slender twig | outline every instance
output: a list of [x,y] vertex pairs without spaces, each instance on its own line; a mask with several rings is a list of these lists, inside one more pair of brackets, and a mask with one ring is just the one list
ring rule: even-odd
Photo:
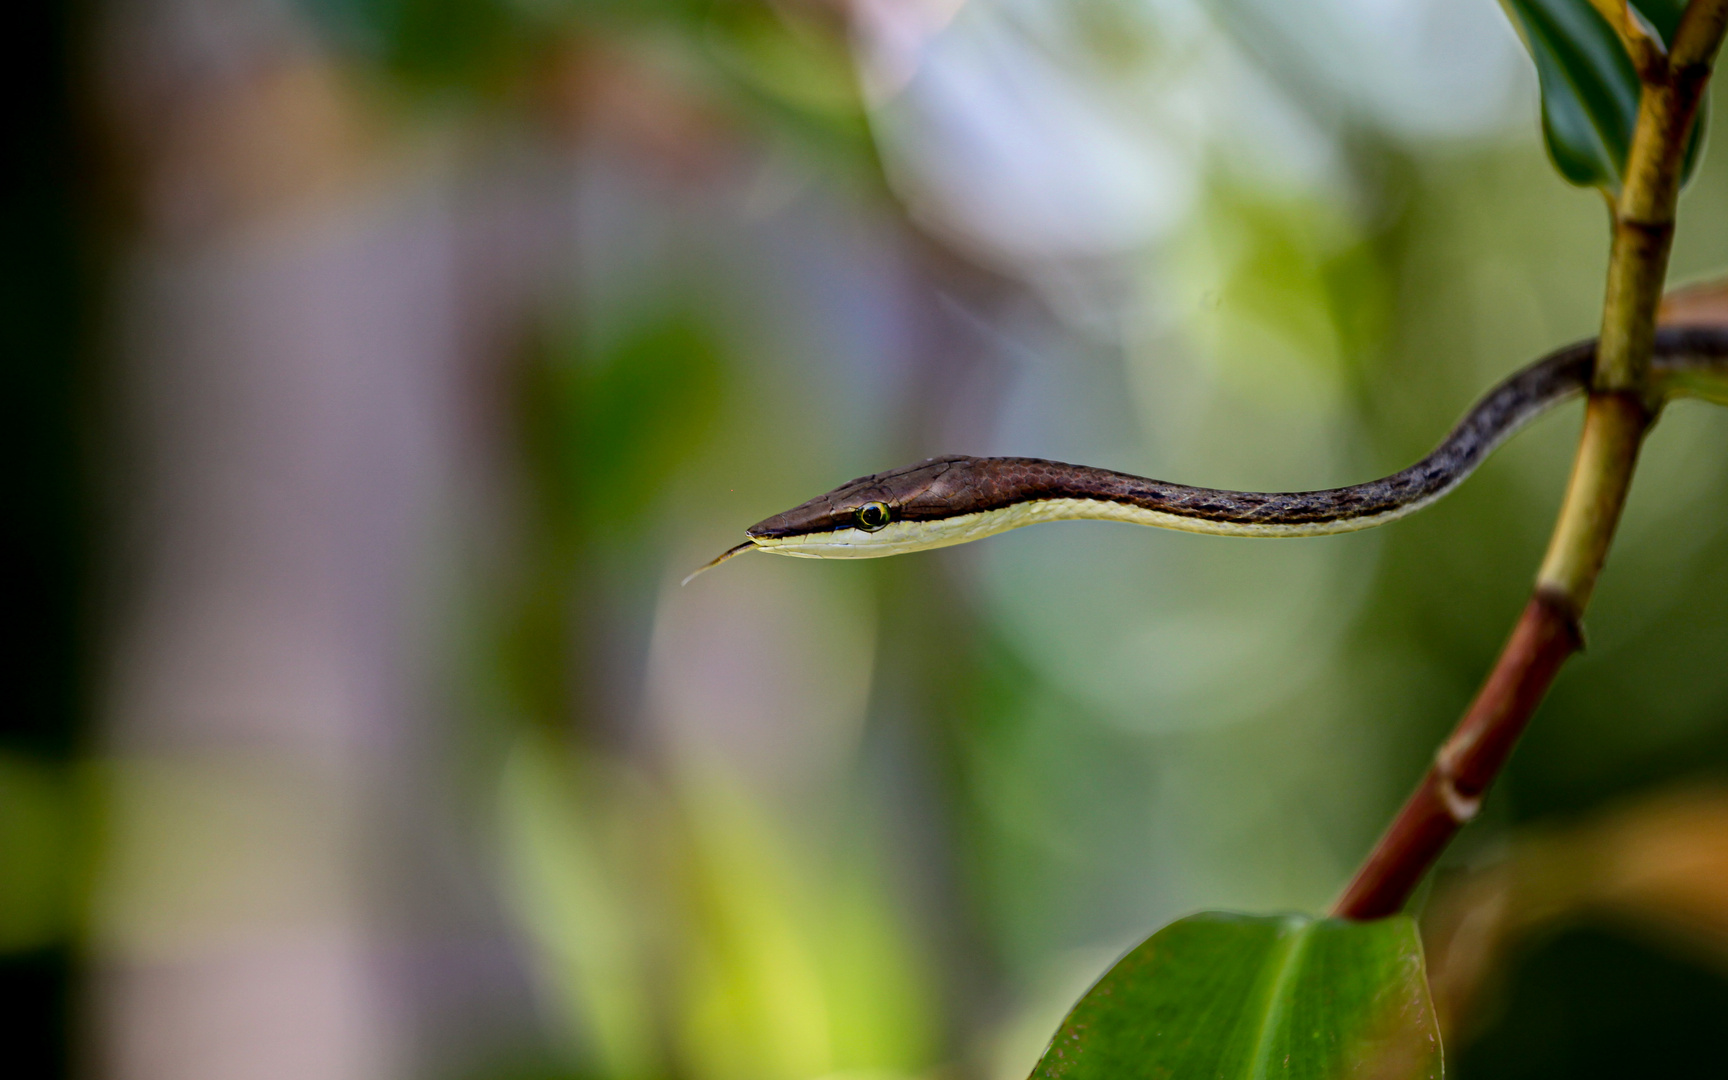
[[1677,69],[1702,68],[1705,77],[1723,41],[1725,24],[1728,24],[1728,3],[1723,0],[1692,0],[1683,14],[1670,50],[1670,62]]
[[1656,78],[1666,60],[1666,54],[1661,44],[1652,37],[1630,8],[1626,0],[1590,0],[1591,6],[1599,13],[1615,32],[1643,81]]
[[1622,187],[1614,206],[1614,234],[1593,388],[1566,495],[1529,603],[1481,690],[1421,781],[1335,905],[1334,915],[1361,921],[1396,913],[1458,830],[1470,821],[1563,663],[1583,645],[1578,624],[1592,594],[1622,510],[1642,440],[1661,405],[1647,379],[1657,311],[1665,276],[1686,142],[1728,20],[1728,0],[1693,0],[1681,20],[1668,61],[1646,74],[1635,131]]

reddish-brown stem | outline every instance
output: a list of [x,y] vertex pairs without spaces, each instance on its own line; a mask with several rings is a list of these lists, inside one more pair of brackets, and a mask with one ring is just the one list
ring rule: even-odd
[[1488,678],[1418,786],[1332,909],[1335,916],[1362,921],[1396,913],[1458,830],[1470,821],[1564,662],[1583,646],[1578,621],[1591,593],[1629,487],[1640,443],[1652,419],[1638,395],[1609,393],[1592,396],[1566,501],[1542,577]]
[[1568,489],[1533,595],[1489,677],[1423,779],[1334,906],[1334,915],[1361,921],[1396,913],[1458,830],[1471,820],[1562,664],[1581,647],[1578,624],[1596,584],[1628,492],[1639,448],[1660,402],[1650,383],[1649,366],[1658,304],[1666,272],[1683,156],[1714,58],[1728,29],[1728,0],[1690,0],[1669,53],[1663,57],[1617,2],[1598,2],[1639,65],[1643,88],[1623,185],[1614,202],[1614,237],[1591,395]]
[[1566,605],[1540,592],[1531,598],[1488,680],[1418,786],[1336,904],[1334,915],[1362,921],[1395,914],[1454,835],[1474,817],[1482,798],[1564,661],[1582,646],[1576,622]]

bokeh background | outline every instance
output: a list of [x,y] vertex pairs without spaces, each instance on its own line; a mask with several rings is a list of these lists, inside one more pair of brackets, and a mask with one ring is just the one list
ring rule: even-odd
[[[1413,461],[1493,379],[1596,328],[1609,231],[1600,196],[1564,186],[1543,157],[1531,64],[1493,0],[84,0],[22,5],[10,21],[0,297],[6,331],[8,705],[0,719],[0,1019],[7,1075],[125,1080],[1012,1080],[1025,1075],[1065,1008],[1120,950],[1197,908],[1324,910],[1469,697],[1523,603],[1563,485],[1578,412],[1544,418],[1441,506],[1381,531],[1327,539],[1240,542],[1081,522],[1022,531],[965,548],[858,565],[749,557],[677,587],[751,523],[855,476],[946,452],[1050,456],[1215,486],[1292,490],[1365,480]],[[1495,794],[1421,901],[1455,1077],[1717,1075],[1728,988],[1728,571],[1728,414],[1683,402],[1655,434],[1588,627],[1589,651],[1568,668]],[[1728,269],[1728,160],[1713,152],[1682,201],[1675,281]]]

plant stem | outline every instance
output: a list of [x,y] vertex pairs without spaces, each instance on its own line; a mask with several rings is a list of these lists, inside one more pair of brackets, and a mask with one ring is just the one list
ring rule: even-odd
[[1614,533],[1630,485],[1642,437],[1655,416],[1634,392],[1593,393],[1587,404],[1584,422],[1567,489],[1537,580],[1536,591],[1578,620],[1588,605]]
[[1458,830],[1474,817],[1485,792],[1559,668],[1580,643],[1574,618],[1539,592],[1528,603],[1489,679],[1418,785],[1333,909],[1334,916],[1358,920],[1381,918],[1396,913]]
[[1651,39],[1640,24],[1631,15],[1627,8],[1626,0],[1590,0],[1591,5],[1613,29],[1641,77],[1651,68],[1664,62],[1666,58],[1659,43]]
[[1627,496],[1641,442],[1661,405],[1647,389],[1657,309],[1665,279],[1683,158],[1713,58],[1728,26],[1728,0],[1693,0],[1683,17],[1670,58],[1640,69],[1645,82],[1624,181],[1614,207],[1614,234],[1593,387],[1566,495],[1532,596],[1488,678],[1417,787],[1334,906],[1333,915],[1362,921],[1396,913],[1453,837],[1472,818],[1563,663],[1583,646],[1579,623],[1594,589]]

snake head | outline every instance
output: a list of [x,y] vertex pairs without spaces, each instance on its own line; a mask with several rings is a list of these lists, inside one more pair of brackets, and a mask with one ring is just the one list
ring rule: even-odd
[[927,537],[932,519],[950,516],[955,474],[980,459],[949,455],[898,469],[858,478],[791,509],[762,520],[746,530],[747,540],[693,573],[685,581],[735,555],[754,549],[792,556],[818,558],[862,558],[879,557],[934,546]]
[[955,475],[979,459],[960,456],[932,458],[911,466],[857,478],[809,501],[751,526],[745,533],[755,545],[779,553],[826,557],[870,557],[895,553],[901,549],[898,524],[904,525],[950,514]]

